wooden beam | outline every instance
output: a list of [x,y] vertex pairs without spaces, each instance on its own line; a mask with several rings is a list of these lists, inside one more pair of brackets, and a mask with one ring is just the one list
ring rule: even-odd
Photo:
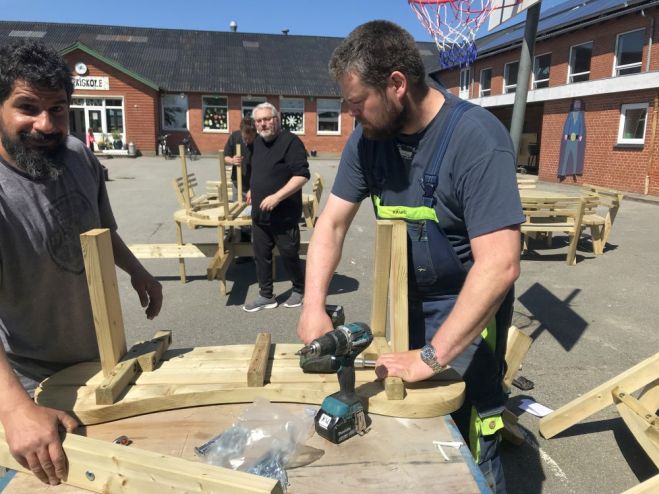
[[134,381],[135,376],[140,372],[138,362],[134,359],[131,359],[117,364],[110,375],[106,377],[96,389],[95,393],[97,405],[111,405],[115,403],[119,395],[124,392],[130,383]]
[[630,489],[625,491],[623,494],[656,494],[659,490],[659,473],[649,479],[635,486]]
[[393,352],[403,352],[409,350],[408,294],[408,268],[407,245],[407,224],[403,221],[395,221],[391,230],[390,277],[389,294],[391,345]]
[[179,155],[181,163],[181,170],[183,182],[183,195],[185,203],[185,210],[191,210],[192,208],[190,193],[190,186],[188,176],[187,165],[184,146],[181,143],[179,146]]
[[[90,491],[100,493],[145,494],[182,493],[280,494],[284,491],[276,480],[193,461],[131,447],[123,446],[72,434],[65,434],[62,446],[67,457],[69,470],[65,483]],[[11,455],[5,439],[4,430],[0,424],[0,464],[25,473],[32,473],[20,466]]]
[[527,353],[533,341],[529,336],[523,333],[517,328],[515,326],[511,326],[508,331],[507,348],[505,358],[507,369],[503,379],[504,385],[508,391],[512,385],[512,381]]
[[133,345],[126,355],[127,358],[133,358],[137,361],[141,371],[146,372],[151,372],[156,369],[163,355],[167,350],[171,344],[172,340],[172,332],[168,330],[158,330],[150,340]]
[[370,326],[374,336],[385,336],[386,330],[387,305],[390,273],[392,238],[391,234],[393,227],[393,222],[389,220],[377,220],[376,225],[375,254],[373,281],[373,293],[371,315],[371,322]]
[[265,375],[269,359],[271,343],[271,334],[263,332],[258,334],[256,342],[250,362],[247,375],[247,383],[248,387],[263,387],[265,380]]
[[619,386],[629,392],[633,392],[651,382],[656,380],[659,375],[659,352],[587,393],[570,402],[541,419],[539,423],[539,429],[542,436],[547,439],[552,437],[613,403],[612,391],[615,387]]
[[95,330],[99,348],[101,364],[105,377],[109,377],[117,364],[126,352],[126,346],[125,335],[111,241],[111,235],[109,229],[94,229],[81,235],[81,242],[86,274],[94,320]]

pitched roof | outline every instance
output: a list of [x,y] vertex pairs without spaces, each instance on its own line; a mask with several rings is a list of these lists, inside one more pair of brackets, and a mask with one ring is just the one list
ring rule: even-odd
[[[60,51],[67,49],[78,42],[123,68],[125,72],[135,74],[159,87],[163,92],[198,92],[267,95],[310,96],[340,96],[339,88],[328,74],[327,65],[333,51],[343,38],[333,37],[163,29],[135,27],[32,22],[0,21],[0,44],[6,44],[19,39],[38,39]],[[437,56],[433,43],[418,43],[427,71],[436,70]]]

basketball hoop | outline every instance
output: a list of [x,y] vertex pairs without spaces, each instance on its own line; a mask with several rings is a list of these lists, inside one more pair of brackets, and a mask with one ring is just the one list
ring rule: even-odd
[[432,36],[440,52],[440,66],[445,69],[456,66],[468,66],[475,60],[477,52],[474,41],[477,32],[494,8],[492,0],[408,0],[408,3],[417,16],[420,22]]

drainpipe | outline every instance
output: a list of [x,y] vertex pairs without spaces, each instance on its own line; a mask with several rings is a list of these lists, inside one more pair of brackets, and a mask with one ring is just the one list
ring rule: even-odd
[[652,51],[655,22],[654,16],[646,16],[644,8],[641,11],[641,16],[649,19],[650,25],[648,45],[648,54],[646,64],[646,72],[650,72],[651,63]]
[[650,175],[653,167],[654,151],[656,145],[657,115],[659,112],[659,93],[655,93],[653,114],[651,134],[651,145],[649,154],[644,187],[644,194],[648,196],[649,190]]

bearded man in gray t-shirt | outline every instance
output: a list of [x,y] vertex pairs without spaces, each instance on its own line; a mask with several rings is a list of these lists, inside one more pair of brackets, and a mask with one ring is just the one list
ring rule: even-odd
[[23,43],[0,48],[0,341],[0,417],[11,453],[18,462],[45,483],[58,484],[66,475],[66,461],[59,437],[59,427],[71,431],[77,427],[77,422],[64,412],[36,405],[30,397],[37,383],[65,366],[99,357],[79,237],[86,230],[102,227],[110,229],[116,265],[128,273],[150,320],[158,314],[162,303],[162,287],[137,260],[119,237],[103,179],[102,167],[91,151],[75,138],[69,137],[69,106],[73,90],[70,70],[56,52],[38,43]]

